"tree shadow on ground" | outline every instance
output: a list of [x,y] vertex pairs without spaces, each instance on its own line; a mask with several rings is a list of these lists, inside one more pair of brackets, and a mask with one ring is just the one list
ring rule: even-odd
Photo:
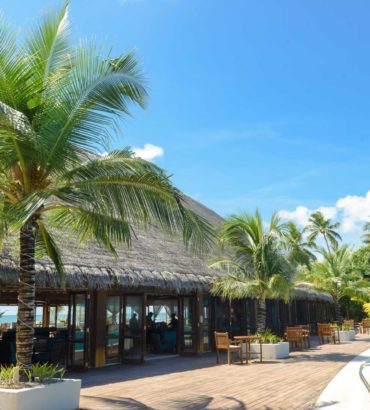
[[[81,395],[85,402],[83,407],[80,407],[79,410],[116,410],[120,409],[135,410],[159,410],[163,409],[190,410],[202,410],[215,409],[214,404],[215,398],[210,396],[193,396],[186,399],[174,399],[164,400],[161,404],[156,407],[151,407],[131,398],[125,397],[108,397],[87,396]],[[225,396],[220,396],[227,404],[216,409],[220,410],[224,409],[231,410],[248,410],[244,402],[233,397]],[[89,404],[89,400],[93,400],[91,406]]]

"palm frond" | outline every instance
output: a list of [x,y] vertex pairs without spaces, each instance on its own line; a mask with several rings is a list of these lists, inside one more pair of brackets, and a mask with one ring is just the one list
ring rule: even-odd
[[66,280],[65,272],[62,260],[60,251],[57,245],[49,231],[46,228],[43,222],[40,220],[38,223],[38,234],[36,238],[36,245],[38,249],[44,251],[47,256],[51,259],[55,266],[59,276],[62,286],[65,286]]
[[100,148],[106,151],[106,146],[112,130],[119,130],[119,120],[123,115],[129,115],[129,104],[134,103],[143,106],[147,95],[142,74],[137,61],[133,53],[123,55],[113,61],[109,55],[103,56],[105,51],[90,43],[82,43],[76,51],[72,66],[64,77],[54,88],[50,87],[46,92],[46,107],[38,120],[40,143],[45,151],[44,165],[48,173],[63,169],[76,155],[81,150],[95,150]]
[[244,276],[232,275],[227,275],[229,276],[222,277],[215,280],[212,286],[211,290],[211,294],[222,297],[222,298],[231,300],[234,299],[242,299],[248,297],[254,297],[260,293],[260,284],[258,280],[245,280]]

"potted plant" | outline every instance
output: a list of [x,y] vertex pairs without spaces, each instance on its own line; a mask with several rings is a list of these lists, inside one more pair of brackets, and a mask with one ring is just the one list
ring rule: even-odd
[[69,379],[64,378],[65,370],[55,365],[46,363],[42,364],[37,363],[33,365],[31,370],[27,371],[28,378],[28,382],[20,382],[19,377],[20,370],[19,366],[0,367],[0,398],[1,408],[9,410],[47,410],[52,407],[55,410],[70,410],[79,408],[79,400],[81,384],[81,380]]
[[349,341],[355,340],[355,330],[349,326],[347,325],[332,325],[336,328],[336,332],[338,333],[340,342]]
[[[262,340],[262,360],[274,360],[283,359],[289,357],[289,343],[284,341],[283,339],[272,332],[267,328],[266,331],[259,335]],[[258,358],[260,350],[260,343],[251,343],[251,352],[252,358]]]

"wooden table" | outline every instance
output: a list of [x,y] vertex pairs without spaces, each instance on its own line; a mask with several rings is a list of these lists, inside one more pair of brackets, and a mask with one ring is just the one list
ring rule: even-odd
[[260,352],[258,353],[253,353],[260,356],[260,362],[262,362],[262,339],[261,337],[256,335],[254,336],[245,336],[241,335],[243,336],[236,336],[235,335],[234,340],[246,344],[246,364],[248,364],[248,358],[251,359],[251,344],[253,341],[257,341],[260,345]]

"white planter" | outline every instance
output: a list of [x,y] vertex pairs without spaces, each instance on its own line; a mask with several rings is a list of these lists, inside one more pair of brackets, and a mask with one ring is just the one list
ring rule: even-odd
[[[289,357],[289,342],[280,342],[278,343],[262,343],[262,360],[274,360],[283,359]],[[260,353],[260,344],[256,343],[251,343],[251,349],[252,359],[261,357],[256,353]],[[246,347],[243,343],[243,352],[246,353]]]
[[355,331],[353,330],[348,330],[344,331],[339,331],[339,336],[340,342],[349,341],[355,340]]
[[81,380],[65,379],[62,381],[58,381],[54,383],[46,384],[41,384],[34,387],[30,387],[19,389],[8,389],[0,388],[0,410],[76,410],[79,406],[80,391],[81,385]]

